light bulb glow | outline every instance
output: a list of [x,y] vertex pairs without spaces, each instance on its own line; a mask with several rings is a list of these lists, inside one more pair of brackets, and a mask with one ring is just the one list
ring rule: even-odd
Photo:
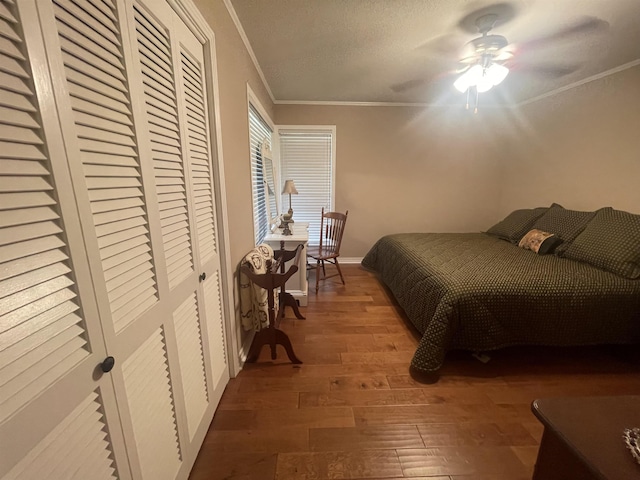
[[492,63],[487,69],[478,64],[470,68],[457,79],[453,84],[456,89],[462,93],[466,91],[471,87],[475,86],[479,93],[487,92],[494,86],[499,84],[505,79],[509,72],[508,68],[502,65]]
[[489,77],[485,75],[477,82],[476,87],[478,92],[481,93],[487,92],[489,90],[493,87],[493,84]]
[[492,85],[497,85],[501,83],[505,79],[509,72],[509,69],[505,66],[493,63],[485,72],[485,76],[491,81]]

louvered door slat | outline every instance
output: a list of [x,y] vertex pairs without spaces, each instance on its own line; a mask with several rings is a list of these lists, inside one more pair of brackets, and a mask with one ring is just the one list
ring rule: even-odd
[[2,281],[15,276],[20,272],[28,272],[47,266],[56,264],[59,262],[64,262],[68,258],[65,253],[59,250],[51,250],[45,252],[6,262],[0,272],[0,279]]
[[115,21],[116,18],[113,12],[113,7],[114,7],[113,3],[103,0],[88,0],[88,2],[96,8],[110,20]]
[[129,261],[135,258],[140,255],[144,255],[145,253],[149,251],[149,247],[144,243],[142,244],[125,250],[121,253],[117,255],[112,256],[103,260],[103,266],[105,270],[112,268],[118,265]]
[[186,299],[176,310],[173,315],[180,359],[180,369],[182,374],[189,432],[192,439],[208,403],[203,350],[199,316],[195,293]]
[[115,200],[108,200],[96,202],[92,203],[92,211],[95,213],[111,212],[117,210],[122,210],[141,206],[144,204],[139,197],[130,197],[126,198],[122,198]]
[[[2,106],[0,106],[0,118],[2,118],[6,124],[11,125],[22,126],[32,128],[38,128],[39,126],[36,120],[29,113],[22,111],[17,111],[13,109]],[[21,92],[14,92],[19,94]]]
[[4,404],[12,405],[16,402],[23,403],[24,401],[21,396],[33,395],[38,393],[41,387],[37,385],[37,380],[48,374],[49,371],[59,370],[63,372],[67,371],[89,354],[85,349],[86,343],[83,338],[75,336],[75,338],[61,347],[48,354],[46,358],[42,358],[32,366],[18,376],[4,383],[3,377],[5,372],[3,371],[0,377],[0,405]]
[[161,223],[162,227],[166,227],[168,228],[175,224],[175,223],[184,221],[188,221],[188,218],[186,214],[186,210],[182,210],[177,212],[175,209],[169,212],[163,212],[165,213],[164,217],[161,217]]
[[[143,90],[145,94],[145,102],[156,181],[156,185],[183,185],[184,166],[179,135],[174,75],[172,65],[170,43],[166,29],[140,7],[136,6],[134,10],[137,33],[137,45],[142,65]],[[185,230],[178,235],[165,223],[161,223],[161,227],[169,284],[172,289],[192,271],[192,263],[191,240],[188,225]],[[185,190],[175,190],[171,196],[158,195],[158,206],[162,220],[163,212],[186,211],[187,199]],[[171,262],[177,261],[185,262],[186,268],[179,268]],[[162,125],[158,129],[158,118],[162,119]]]
[[53,205],[56,203],[45,191],[40,193],[0,193],[0,211],[7,211],[20,208],[37,207],[42,206]]
[[45,175],[49,174],[40,162],[28,161],[20,159],[1,159],[0,168],[0,175],[19,175],[32,176],[30,175],[39,176]]
[[[110,234],[105,235],[100,237],[99,244],[101,248],[116,244],[132,237],[138,237],[136,236],[147,234],[148,232],[147,228],[144,226],[139,217],[136,217],[124,222],[129,222],[130,226],[128,225],[120,231]],[[123,221],[118,223],[124,223]]]
[[144,64],[141,64],[142,72],[144,76],[143,82],[149,87],[151,92],[156,92],[162,96],[157,97],[161,99],[163,98],[172,101],[176,100],[173,88],[173,84],[163,77],[156,75],[153,69]]
[[120,122],[116,122],[105,118],[99,118],[89,114],[75,110],[74,115],[76,124],[81,125],[88,125],[108,132],[112,132],[132,136],[134,135],[132,128],[128,125]]
[[129,135],[123,135],[113,132],[105,131],[101,129],[87,126],[78,126],[78,132],[80,137],[92,140],[97,140],[101,142],[108,142],[120,145],[133,147],[135,144]]
[[103,269],[106,269],[107,264],[106,260],[111,259],[111,258],[128,250],[133,249],[139,246],[144,245],[150,250],[148,239],[144,236],[138,236],[133,238],[129,238],[125,241],[120,242],[116,244],[102,248],[100,252],[101,258],[103,261]]
[[140,266],[151,260],[151,255],[147,254],[138,256],[130,261],[121,263],[116,266],[105,271],[105,278],[108,283],[112,280],[117,281],[119,277],[127,272],[132,269]]
[[[78,480],[91,478],[93,480],[116,480],[117,474],[113,460],[113,455],[107,434],[108,430],[102,412],[102,401],[97,392],[93,392],[82,402],[18,464],[7,475],[4,480],[59,478]],[[80,462],[69,461],[76,458],[83,459],[79,468]],[[58,459],[66,459],[68,462],[62,462]]]
[[[214,224],[213,196],[209,163],[210,158],[208,144],[203,144],[194,140],[195,135],[191,135],[193,122],[186,121],[188,155],[190,159],[199,158],[202,154],[207,160],[207,170],[203,172],[205,176],[198,178],[202,171],[190,168],[190,174],[194,188],[200,183],[206,186],[211,195],[204,201],[209,206],[196,206],[195,214],[197,218],[196,229],[201,262],[208,262],[216,253],[216,242]],[[206,127],[206,110],[204,102],[204,92],[202,88],[202,77],[200,64],[191,58],[187,52],[181,50],[180,57],[182,87],[185,94],[187,109],[190,103],[195,103],[195,111],[190,114],[196,118],[195,123],[201,126],[200,130]],[[199,104],[193,102],[194,96],[189,96],[188,90],[195,88],[198,93]]]
[[165,128],[164,126],[156,125],[149,123],[150,132],[153,134],[158,135],[162,137],[167,137],[178,140],[180,139],[179,132],[173,128]]
[[50,265],[35,269],[26,273],[15,275],[6,280],[0,281],[0,298],[4,298],[28,288],[31,285],[38,284],[64,275],[70,272],[70,268],[60,262]]
[[75,324],[80,320],[73,316],[69,316],[61,320],[53,327],[46,328],[29,337],[26,341],[23,341],[15,345],[16,349],[8,354],[3,362],[4,366],[0,385],[14,379],[22,372],[34,366],[42,357],[49,357],[58,349],[77,338],[83,334],[83,329]]
[[153,124],[155,123],[166,126],[168,128],[174,128],[178,121],[177,115],[171,114],[164,110],[159,109],[151,104],[147,104],[147,112],[149,116],[149,122]]
[[[126,230],[145,224],[144,218],[136,217],[125,219],[96,227],[96,232],[99,238],[99,242],[105,241],[105,244],[100,246],[109,246],[109,239],[112,234],[117,234]],[[118,239],[123,242],[127,237],[123,237]]]
[[79,308],[71,302],[66,302],[49,309],[41,314],[30,318],[28,322],[19,323],[8,330],[0,334],[0,339],[7,345],[12,345],[3,354],[10,351],[16,345],[26,339],[35,332],[41,332],[56,322],[63,320],[65,323],[73,321],[73,324],[78,324],[83,320],[76,314],[72,314]]
[[[158,111],[156,112],[152,106],[148,106],[147,111],[148,115],[148,119],[150,126],[150,131],[156,131],[156,126],[175,131],[177,133],[178,131],[176,126],[177,118],[164,115],[164,112]],[[156,114],[159,112],[162,114],[160,115]]]
[[14,75],[0,71],[0,85],[2,85],[4,90],[14,93],[27,95],[31,95],[32,93],[30,89],[25,80]]
[[[117,46],[121,45],[118,35],[118,29],[113,19],[107,19],[102,23],[96,19],[87,11],[91,8],[87,2],[82,2],[81,6],[75,5],[68,1],[54,0],[57,6],[56,11],[56,18],[76,29],[82,34],[90,38],[97,43],[104,43],[109,42]],[[79,28],[80,25],[85,28]]]
[[[63,17],[69,20],[69,23],[76,24],[76,27],[71,26],[61,20],[64,13],[60,13],[58,25],[58,30],[61,36],[70,41],[75,43],[82,48],[86,49],[97,55],[102,56],[107,60],[115,58],[121,58],[120,52],[116,45],[110,42],[104,40],[104,38],[98,35],[90,37],[80,34],[79,30],[76,22],[70,20],[69,16]],[[103,21],[113,24],[113,19]]]
[[[146,215],[146,206],[141,187],[136,138],[132,129],[131,108],[126,82],[117,17],[113,5],[101,4],[99,9],[94,2],[80,1],[72,3],[55,0],[55,10],[72,107],[76,122],[76,133],[88,189],[112,317],[117,332],[158,301]],[[125,292],[137,292],[138,296],[123,298]],[[119,257],[126,252],[127,261]]]
[[[175,425],[175,415],[170,384],[168,378],[168,368],[163,331],[159,328],[123,363],[123,372],[129,407],[133,424],[143,477],[161,480],[173,480],[181,460]],[[140,385],[153,385],[155,389],[153,396]]]
[[95,189],[90,192],[90,200],[95,201],[109,200],[123,198],[139,197],[142,196],[142,191],[138,188],[115,188],[113,189]]
[[203,283],[204,301],[207,319],[210,360],[212,371],[212,382],[215,387],[219,380],[226,370],[227,362],[223,325],[222,304],[222,300],[220,294],[220,275],[217,270],[214,275],[209,276]]

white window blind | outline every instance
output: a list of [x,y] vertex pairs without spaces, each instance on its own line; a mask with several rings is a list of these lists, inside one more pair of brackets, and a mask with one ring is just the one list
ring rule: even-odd
[[268,221],[266,203],[264,174],[263,169],[263,160],[261,152],[261,146],[265,140],[271,145],[272,131],[256,109],[250,103],[249,117],[250,155],[251,165],[252,187],[253,208],[254,230],[256,245],[261,244],[268,231]]
[[[281,174],[282,184],[288,179],[293,180],[299,194],[291,197],[292,208],[294,212],[293,218],[296,222],[309,222],[309,243],[316,246],[319,242],[321,213],[322,207],[327,211],[333,209],[333,178],[334,174],[333,147],[333,130],[327,130],[279,129]],[[289,206],[289,195],[282,195],[282,212],[288,211]]]

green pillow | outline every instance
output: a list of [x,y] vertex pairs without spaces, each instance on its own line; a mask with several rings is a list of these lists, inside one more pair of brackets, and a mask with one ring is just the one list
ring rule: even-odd
[[552,233],[559,237],[564,242],[556,248],[555,253],[561,255],[568,248],[571,243],[585,228],[591,219],[595,216],[595,212],[587,212],[571,210],[566,209],[554,203],[541,217],[536,220],[531,229],[536,229]]
[[640,216],[608,207],[597,211],[594,217],[583,231],[573,242],[564,253],[564,257],[588,263],[594,266],[630,279],[640,279]]
[[517,244],[520,240],[531,228],[534,222],[548,210],[546,206],[532,209],[521,209],[511,212],[507,217],[490,228],[486,233],[496,236],[500,238]]

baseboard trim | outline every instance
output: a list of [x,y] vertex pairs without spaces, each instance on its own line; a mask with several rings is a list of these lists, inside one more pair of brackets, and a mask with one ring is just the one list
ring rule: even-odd
[[364,257],[344,257],[340,256],[339,259],[339,263],[344,264],[360,264],[363,258]]
[[255,335],[255,331],[250,331],[247,335],[238,353],[239,371],[243,369],[245,363],[248,356],[249,351]]

